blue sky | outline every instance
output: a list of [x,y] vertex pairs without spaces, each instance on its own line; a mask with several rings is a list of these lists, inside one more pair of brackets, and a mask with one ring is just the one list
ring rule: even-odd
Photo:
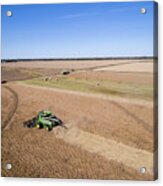
[[[3,5],[1,13],[2,15],[2,59],[31,58],[56,58],[91,57],[108,57],[131,56],[153,56],[153,10],[154,2],[115,2],[113,3],[87,3],[65,4],[23,5]],[[13,14],[12,17],[6,17],[6,10],[11,10]],[[147,9],[147,14],[141,14],[139,10],[143,7]]]

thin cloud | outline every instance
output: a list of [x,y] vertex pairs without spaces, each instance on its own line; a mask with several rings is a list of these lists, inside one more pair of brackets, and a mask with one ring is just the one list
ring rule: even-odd
[[104,13],[100,12],[96,13],[83,13],[71,14],[60,17],[60,18],[65,19],[77,18],[91,16],[106,15],[108,15],[110,13],[118,13],[125,12],[131,10],[131,8],[127,7],[129,8],[119,8],[113,9],[109,11]]
[[80,13],[76,14],[71,14],[60,17],[60,18],[67,19],[75,18],[84,17],[98,15],[102,15],[99,13]]

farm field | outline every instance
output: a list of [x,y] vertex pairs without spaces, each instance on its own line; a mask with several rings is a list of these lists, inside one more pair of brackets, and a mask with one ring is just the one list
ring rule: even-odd
[[97,71],[112,71],[117,72],[115,71],[120,72],[142,72],[146,73],[145,72],[147,73],[152,71],[153,69],[153,65],[152,63],[140,62],[142,63],[138,62],[138,64],[136,61],[135,63],[129,64],[125,63],[127,64],[123,64],[123,67],[118,65],[110,67],[98,68]]
[[[37,68],[43,69],[41,68],[52,69],[50,68],[55,69],[96,69],[110,66],[118,66],[122,64],[130,64],[130,60],[124,60],[126,59],[120,60],[116,59],[118,60],[74,60],[70,61],[65,60],[59,61],[22,61],[16,62],[4,63],[3,62],[2,67],[17,68],[27,68],[34,69],[32,68],[39,69]],[[132,59],[132,62],[137,63],[148,63],[152,64],[153,60],[154,59],[146,59],[148,60],[142,59]],[[149,65],[150,64],[146,65],[149,66]]]
[[[35,62],[14,62],[2,64],[2,79],[8,82],[2,85],[2,175],[11,177],[14,176],[18,177],[22,176],[27,177],[45,177],[68,178],[111,179],[124,179],[153,180],[154,176],[153,157],[154,159],[155,148],[153,138],[154,125],[153,80],[153,61],[148,59],[142,60],[73,61]],[[42,129],[29,128],[25,128],[23,123],[37,115],[38,112],[44,109],[50,110],[63,120],[67,129],[58,126],[49,132]],[[12,170],[6,170],[5,165],[9,162],[14,165]],[[146,167],[146,171],[143,175],[139,171],[141,167]],[[71,74],[63,75],[63,70],[69,70]]]

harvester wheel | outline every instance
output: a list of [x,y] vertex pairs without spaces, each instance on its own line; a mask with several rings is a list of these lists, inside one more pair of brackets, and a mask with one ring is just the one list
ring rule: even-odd
[[40,127],[40,125],[38,124],[36,124],[36,128],[39,129]]
[[44,128],[48,131],[50,131],[54,128],[48,126]]

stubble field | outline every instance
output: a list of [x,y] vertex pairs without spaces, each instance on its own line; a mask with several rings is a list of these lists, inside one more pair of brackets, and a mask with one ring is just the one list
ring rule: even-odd
[[[124,61],[109,61],[85,62],[79,61],[79,65],[76,65],[78,62],[65,61],[63,62],[48,62],[46,66],[41,62],[21,62],[6,64],[2,64],[2,72],[4,69],[4,77],[10,76],[11,80],[14,75],[15,68],[20,71],[21,77],[17,72],[17,78],[2,85],[2,176],[8,176],[73,178],[108,179],[127,179],[150,180],[154,179],[154,171],[153,160],[155,149],[153,139],[154,121],[153,108],[153,69],[144,72],[135,67],[135,72],[128,71],[113,71],[113,64],[120,68],[124,69]],[[24,128],[23,122],[33,118],[41,109],[49,109],[63,120],[67,129],[59,127],[54,128],[50,133],[44,130]],[[76,70],[65,76],[60,73],[65,69],[74,69]],[[143,60],[143,65],[153,66],[153,62],[149,60],[145,62]],[[10,162],[13,166],[11,170],[6,170],[5,165]],[[139,65],[141,61],[138,62],[126,60],[125,63],[133,65],[132,62]],[[146,167],[146,173],[142,174],[138,171],[142,167]],[[23,73],[28,74],[28,79],[22,76]],[[108,70],[103,70],[105,65]],[[47,80],[46,80],[48,72],[50,72]]]

